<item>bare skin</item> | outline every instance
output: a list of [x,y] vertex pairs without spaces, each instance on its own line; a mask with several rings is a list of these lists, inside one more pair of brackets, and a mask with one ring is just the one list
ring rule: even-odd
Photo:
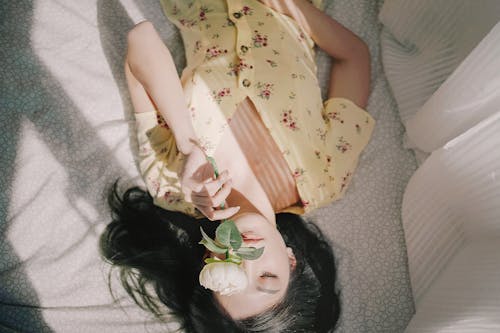
[[[234,318],[244,318],[261,312],[279,301],[286,290],[295,259],[277,231],[273,206],[252,170],[242,148],[231,130],[227,130],[221,140],[224,144],[218,146],[214,156],[222,173],[217,179],[213,179],[213,170],[206,160],[206,156],[196,143],[197,138],[192,125],[183,92],[181,80],[178,76],[171,55],[151,23],[146,21],[138,24],[129,32],[125,71],[131,99],[136,113],[158,110],[172,130],[179,150],[188,157],[181,178],[181,185],[187,201],[191,202],[210,220],[220,220],[232,217],[240,230],[260,237],[266,252],[261,259],[244,265],[250,280],[249,288],[233,297],[218,297],[219,301]],[[366,106],[369,91],[370,73],[370,56],[366,45],[354,34],[304,0],[262,0],[261,2],[288,16],[293,17],[314,40],[316,44],[328,53],[334,61],[330,76],[329,97],[345,97],[362,107]],[[225,209],[219,209],[220,204],[226,202]]]

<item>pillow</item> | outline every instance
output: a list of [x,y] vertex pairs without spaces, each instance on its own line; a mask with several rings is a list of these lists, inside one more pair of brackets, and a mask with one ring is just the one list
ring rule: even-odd
[[500,22],[491,31],[422,107],[419,111],[410,118],[406,123],[407,134],[412,144],[425,152],[431,152],[446,144],[450,140],[459,135],[494,113],[500,110]]
[[382,58],[384,70],[399,108],[400,116],[404,124],[416,113],[478,43],[499,20],[500,2],[493,0],[487,0],[481,1],[481,7],[476,2],[464,0],[386,0],[378,17],[383,25],[381,40]]

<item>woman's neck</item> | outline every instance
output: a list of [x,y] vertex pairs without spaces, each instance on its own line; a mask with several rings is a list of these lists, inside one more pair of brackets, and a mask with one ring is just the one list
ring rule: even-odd
[[233,187],[231,193],[226,200],[229,207],[240,206],[240,210],[238,212],[233,218],[248,213],[255,213],[264,216],[265,219],[274,226],[276,225],[275,213],[267,197],[267,196],[262,197],[262,195],[260,200],[254,200],[254,203],[258,204],[262,209],[257,209],[254,204],[243,195],[238,190]]

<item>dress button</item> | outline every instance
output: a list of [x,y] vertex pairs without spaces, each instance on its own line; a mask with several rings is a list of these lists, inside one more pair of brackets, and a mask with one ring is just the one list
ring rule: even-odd
[[233,15],[234,18],[239,19],[241,17],[241,13],[239,12],[234,12]]
[[240,49],[242,53],[246,53],[248,51],[248,47],[244,45],[241,45]]
[[248,87],[252,84],[251,83],[248,79],[244,79],[242,82],[242,83],[244,87]]

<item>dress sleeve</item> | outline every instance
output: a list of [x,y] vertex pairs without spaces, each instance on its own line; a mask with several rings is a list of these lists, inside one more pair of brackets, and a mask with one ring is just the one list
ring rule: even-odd
[[355,170],[358,162],[358,158],[369,141],[376,121],[364,110],[348,99],[335,97],[331,98],[324,102],[323,116],[327,124],[328,132],[327,143],[332,146],[328,149],[331,153],[332,167],[332,174],[336,188],[335,192],[337,195],[335,199],[339,199],[343,196]]
[[170,211],[178,211],[197,218],[202,217],[192,204],[185,201],[181,188],[179,177],[182,171],[185,157],[177,148],[174,136],[172,132],[156,111],[135,114],[139,149],[138,158],[139,168],[149,193],[153,197],[155,205]]
[[189,25],[194,22],[190,18],[196,9],[193,5],[192,1],[180,0],[160,0],[161,6],[166,17],[174,24],[179,28],[185,25]]

